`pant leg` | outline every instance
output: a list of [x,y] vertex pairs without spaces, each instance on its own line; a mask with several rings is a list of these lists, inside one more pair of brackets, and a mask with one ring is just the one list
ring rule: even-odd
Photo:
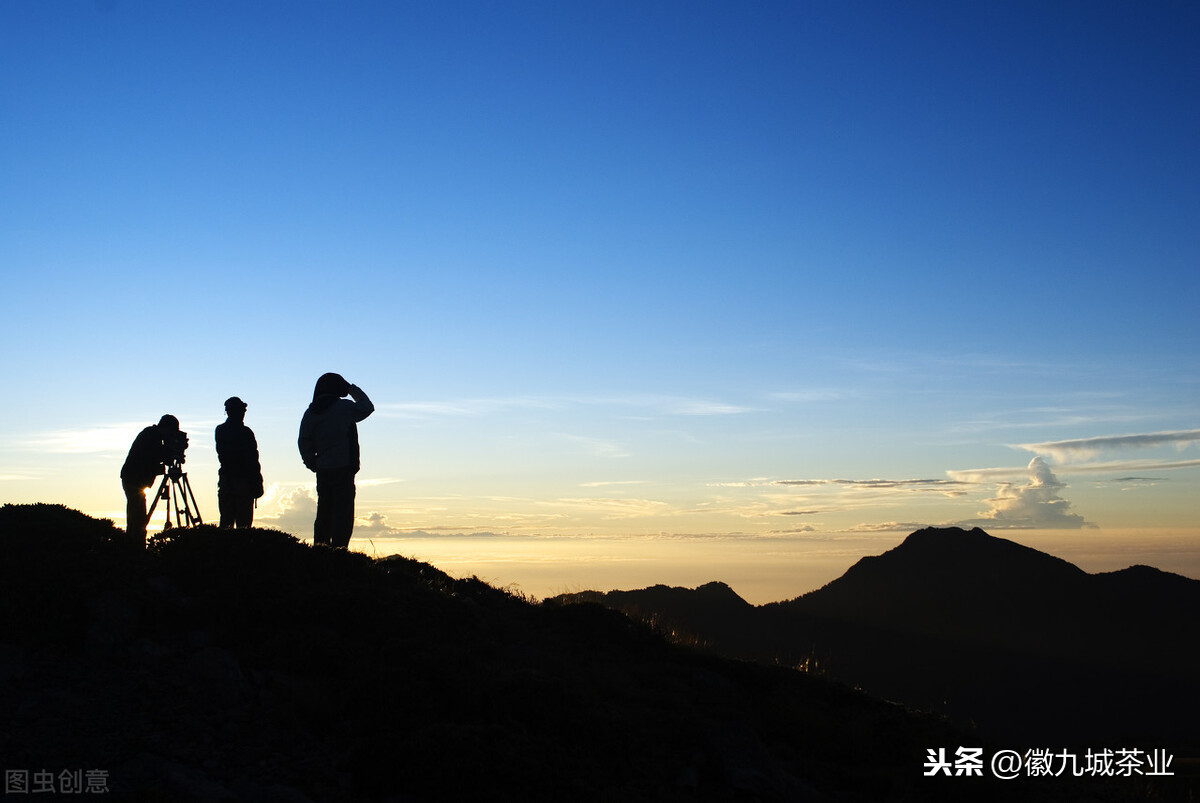
[[317,471],[317,508],[314,523],[314,545],[331,545],[331,514],[333,507],[333,497],[334,493],[329,486],[329,482],[324,471]]
[[254,498],[248,494],[227,490],[218,490],[218,497],[220,520],[220,526],[224,528],[248,528],[252,526],[254,505]]
[[339,480],[339,500],[334,523],[333,546],[341,548],[347,548],[353,531],[356,488],[354,481],[354,471],[348,468]]
[[218,489],[219,526],[223,528],[229,528],[234,526],[235,522],[234,500],[233,495],[229,491]]
[[317,471],[317,490],[318,496],[316,520],[314,524],[314,543],[343,548],[347,547],[353,527],[355,489],[354,480],[354,470],[351,466],[342,468],[321,470]]
[[314,525],[314,544],[332,546],[336,519],[339,506],[339,473],[337,469],[321,469],[316,472],[317,502],[317,510]]
[[248,494],[243,494],[239,496],[236,505],[234,518],[236,527],[244,529],[252,527],[254,508],[254,498]]
[[148,522],[146,498],[146,489],[133,482],[122,481],[127,502],[126,509],[126,532],[130,542],[136,545],[145,545],[146,531]]

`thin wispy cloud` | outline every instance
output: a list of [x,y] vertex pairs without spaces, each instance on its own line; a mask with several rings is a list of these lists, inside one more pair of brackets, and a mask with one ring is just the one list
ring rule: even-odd
[[1105,411],[1091,410],[1079,410],[1071,408],[1033,408],[1024,410],[1009,411],[986,418],[980,418],[958,422],[949,428],[949,432],[968,433],[979,433],[1002,430],[1015,430],[1093,427],[1123,423],[1133,423],[1146,418],[1146,414],[1131,412],[1125,409]]
[[685,400],[667,408],[667,413],[686,416],[716,416],[737,415],[752,412],[753,408],[712,401],[700,400]]
[[[157,423],[157,420],[134,423],[125,422],[70,429],[59,429],[36,434],[17,443],[22,448],[46,453],[63,454],[84,454],[123,453],[127,451],[140,431],[149,425]],[[219,422],[213,419],[181,419],[181,429],[190,432],[189,448],[209,449],[212,429]]]
[[668,503],[659,500],[630,498],[559,498],[559,499],[540,501],[536,504],[556,508],[562,508],[599,515],[603,518],[629,518],[666,515],[674,512],[674,507]]
[[354,484],[358,487],[371,487],[391,485],[406,482],[402,479],[392,478],[369,478],[367,479],[356,479]]
[[622,445],[612,441],[576,435],[563,434],[560,437],[574,444],[583,453],[600,458],[613,459],[625,458],[630,456],[630,452]]
[[61,429],[38,434],[20,442],[20,446],[36,451],[63,454],[79,454],[120,452],[127,451],[136,436],[148,423],[115,423],[75,429]]
[[977,485],[1003,481],[1028,475],[1028,466],[1019,467],[996,467],[956,470],[947,470],[947,475],[953,480],[969,485]]
[[774,392],[767,394],[766,398],[771,401],[776,401],[786,403],[799,403],[803,404],[836,401],[841,401],[859,395],[859,392],[828,388],[820,388],[806,390]]
[[378,404],[377,409],[387,417],[405,418],[477,417],[519,410],[553,410],[562,406],[561,400],[544,397],[498,397],[496,398],[476,398],[452,400],[434,400]]
[[1147,459],[1127,460],[1065,465],[1056,467],[1059,473],[1081,474],[1160,470],[1173,470],[1200,467],[1200,459],[1179,460],[1175,461]]
[[[554,514],[534,513],[523,515],[500,514],[481,516],[479,522],[471,522],[472,514],[455,514],[459,521],[444,523],[442,508],[432,508],[424,510],[399,510],[398,514],[404,518],[435,516],[439,521],[414,527],[410,523],[394,524],[393,519],[397,511],[387,513],[371,510],[359,512],[355,518],[354,539],[369,539],[413,537],[414,533],[475,534],[488,528],[510,523],[525,524],[532,521],[541,524],[555,518]],[[315,488],[311,483],[287,488],[276,485],[270,486],[261,500],[255,520],[255,526],[278,529],[304,539],[311,539],[317,504]]]
[[1051,458],[1057,462],[1065,463],[1071,460],[1089,460],[1106,451],[1141,450],[1168,446],[1183,449],[1200,441],[1200,429],[1111,436],[1105,436],[1037,443],[1014,444],[1013,447]]
[[965,492],[970,483],[953,478],[945,479],[936,478],[892,480],[875,478],[862,480],[840,479],[827,479],[779,480],[773,481],[771,485],[790,487],[809,487],[832,486],[853,490],[884,491],[903,491],[920,492],[929,491],[951,495],[959,495]]
[[929,523],[915,522],[903,522],[892,521],[888,522],[866,523],[857,525],[848,529],[847,532],[862,533],[907,532],[911,532],[931,526]]
[[767,486],[775,482],[767,478],[752,478],[754,479],[716,482],[707,483],[707,487],[732,488],[747,488]]
[[670,416],[727,416],[753,412],[755,408],[718,399],[681,397],[649,394],[633,394],[622,396],[529,396],[412,401],[408,402],[380,403],[376,408],[387,417],[419,419],[477,417],[508,414],[521,411],[562,411],[574,408],[611,408],[629,414],[653,417]]
[[[1194,459],[1173,461],[1149,459],[1127,460],[1088,463],[1055,465],[1056,474],[1068,475],[1101,474],[1136,471],[1171,470],[1194,468],[1200,467],[1200,459]],[[947,475],[966,484],[981,484],[1021,477],[1028,473],[1028,467],[994,467],[962,470],[948,470]]]

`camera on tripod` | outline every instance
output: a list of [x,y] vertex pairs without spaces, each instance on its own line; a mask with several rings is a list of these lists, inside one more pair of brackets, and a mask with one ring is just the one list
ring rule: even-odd
[[163,438],[166,456],[166,473],[173,479],[178,479],[182,473],[182,464],[185,460],[185,452],[188,446],[188,433],[178,430],[166,432]]
[[176,428],[164,430],[162,434],[164,453],[163,479],[147,514],[147,521],[153,516],[155,508],[161,499],[165,502],[167,516],[163,531],[172,527],[171,508],[175,507],[175,526],[190,526],[203,524],[188,478],[182,468],[188,443],[187,433]]

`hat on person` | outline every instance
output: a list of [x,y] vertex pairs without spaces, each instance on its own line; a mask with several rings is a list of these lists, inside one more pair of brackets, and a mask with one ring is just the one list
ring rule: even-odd
[[224,404],[224,408],[228,412],[232,410],[243,410],[247,409],[247,404],[238,397],[234,396],[226,400]]
[[331,395],[337,397],[345,396],[349,391],[350,383],[339,374],[335,373],[325,373],[318,379],[314,389],[313,399],[314,403],[318,397],[325,395]]

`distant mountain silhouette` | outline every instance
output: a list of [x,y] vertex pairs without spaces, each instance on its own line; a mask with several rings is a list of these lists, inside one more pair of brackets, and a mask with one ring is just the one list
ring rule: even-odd
[[1129,741],[1152,747],[1173,747],[1195,754],[1200,748],[1200,707],[1193,689],[1200,667],[1200,582],[1144,566],[1094,576],[1063,560],[975,529],[933,528],[913,532],[901,545],[881,555],[863,558],[838,579],[795,600],[754,607],[727,590],[718,596],[712,583],[695,590],[660,588],[573,596],[619,608],[722,655],[806,668],[860,687],[871,694],[949,716],[978,728],[983,736],[1032,747],[1050,743],[1093,744]]

